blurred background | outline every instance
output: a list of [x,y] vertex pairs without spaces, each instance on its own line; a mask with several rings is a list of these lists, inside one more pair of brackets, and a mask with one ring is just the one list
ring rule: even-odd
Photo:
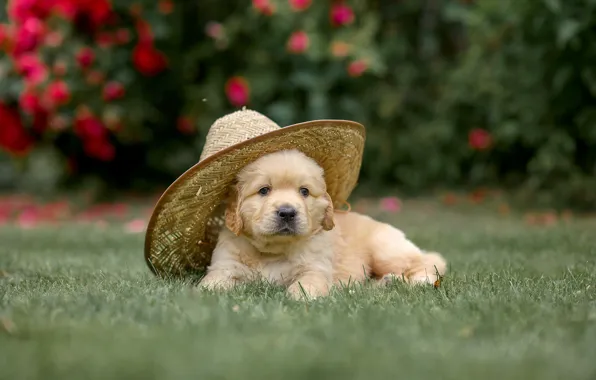
[[[285,125],[320,118],[352,119],[367,127],[367,144],[358,193],[364,196],[442,194],[448,191],[465,191],[481,198],[488,188],[506,192],[523,205],[590,211],[596,209],[596,0],[587,0],[180,0],[0,0],[0,190],[5,194],[31,194],[48,197],[69,192],[101,197],[111,194],[158,194],[198,159],[207,130],[215,119],[246,105]],[[5,219],[12,209],[2,208]]]

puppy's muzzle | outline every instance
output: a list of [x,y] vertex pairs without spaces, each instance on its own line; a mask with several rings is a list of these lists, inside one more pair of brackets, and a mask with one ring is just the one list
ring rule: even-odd
[[287,235],[296,233],[296,227],[297,211],[294,207],[287,205],[283,205],[278,208],[277,213],[277,233]]

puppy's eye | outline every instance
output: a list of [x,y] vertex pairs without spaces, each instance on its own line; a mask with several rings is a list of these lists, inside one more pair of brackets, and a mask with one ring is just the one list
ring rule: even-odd
[[308,189],[304,187],[301,187],[299,190],[300,194],[304,197],[308,197],[310,193]]
[[264,196],[267,195],[270,191],[270,187],[264,187],[260,188],[258,192],[259,194]]

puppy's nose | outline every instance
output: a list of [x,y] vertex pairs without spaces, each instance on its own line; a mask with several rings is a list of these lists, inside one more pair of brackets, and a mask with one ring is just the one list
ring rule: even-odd
[[290,206],[285,205],[280,207],[279,208],[277,212],[277,213],[281,220],[288,222],[293,221],[297,213],[296,209]]

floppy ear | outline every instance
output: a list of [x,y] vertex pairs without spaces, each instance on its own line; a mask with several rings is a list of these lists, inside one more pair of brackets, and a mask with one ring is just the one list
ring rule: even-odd
[[325,193],[325,197],[329,203],[325,211],[324,217],[322,222],[322,226],[324,230],[328,231],[333,229],[334,227],[334,209],[333,202],[331,198],[328,193]]
[[228,199],[228,203],[227,207],[225,211],[225,221],[226,227],[238,236],[241,232],[243,228],[243,224],[242,219],[240,215],[240,209],[241,203],[240,196],[239,185],[231,186],[231,191]]

